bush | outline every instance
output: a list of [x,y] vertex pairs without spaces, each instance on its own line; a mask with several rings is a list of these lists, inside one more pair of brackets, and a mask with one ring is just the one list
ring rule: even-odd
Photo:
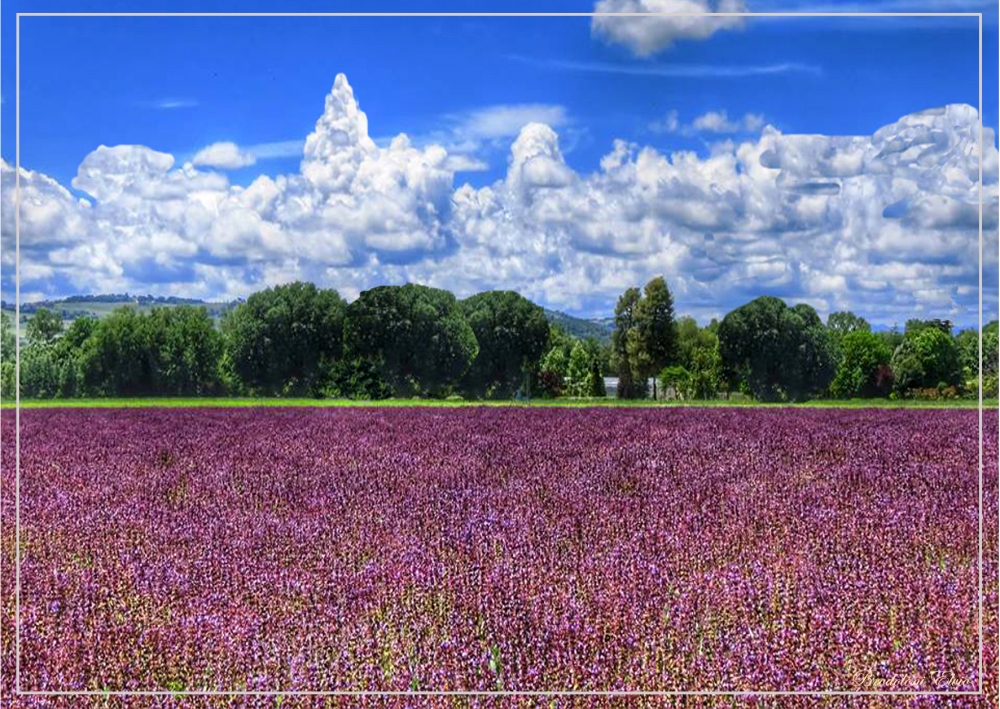
[[5,354],[3,359],[0,363],[0,400],[6,401],[15,399],[15,388],[16,378],[15,365],[13,359],[8,360]]
[[537,390],[541,398],[557,398],[562,395],[563,389],[563,377],[557,372],[550,370],[542,370],[537,377]]
[[893,389],[895,378],[892,368],[887,364],[879,365],[875,378],[875,387],[876,395],[882,397],[889,396]]
[[332,398],[345,398],[353,400],[381,400],[391,397],[392,390],[382,377],[377,367],[365,358],[340,358],[328,368],[324,384],[320,390],[320,396]]
[[660,385],[662,389],[665,398],[669,398],[669,393],[673,392],[673,398],[682,399],[686,399],[691,398],[691,375],[684,367],[675,365],[663,369],[659,376]]
[[44,343],[33,343],[22,350],[20,379],[21,393],[25,398],[54,398],[59,392],[60,367],[54,355],[54,349],[51,345]]
[[925,390],[943,385],[947,387],[957,387],[961,382],[962,369],[960,364],[958,348],[951,336],[938,327],[927,327],[909,332],[892,356],[892,369],[895,375],[894,389],[901,395],[906,396],[909,389]]
[[847,334],[842,338],[839,349],[841,356],[836,375],[830,387],[831,394],[837,398],[867,398],[877,396],[885,396],[888,392],[886,385],[886,370],[892,354],[883,340],[875,334],[865,330],[856,330]]
[[934,401],[941,401],[958,399],[960,395],[959,391],[955,386],[947,385],[940,385],[937,387],[912,388],[907,391],[907,397],[912,399]]

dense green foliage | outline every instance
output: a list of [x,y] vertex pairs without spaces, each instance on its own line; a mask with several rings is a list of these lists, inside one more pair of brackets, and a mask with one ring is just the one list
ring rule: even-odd
[[984,326],[982,340],[982,353],[980,359],[979,344],[979,332],[974,329],[963,330],[955,337],[964,380],[968,389],[978,391],[980,367],[982,371],[983,381],[983,394],[987,397],[996,397],[998,392],[998,359],[1000,352],[998,337],[1000,333],[1000,323],[993,321]]
[[226,314],[222,322],[222,331],[225,343],[225,358],[223,366],[234,387],[255,395],[286,395],[317,394],[323,385],[323,376],[342,353],[342,336],[346,303],[335,290],[318,290],[313,284],[297,282],[253,294],[245,302]]
[[766,296],[758,298],[726,315],[719,327],[719,352],[723,366],[734,373],[757,399],[765,401],[801,401],[823,393],[834,377],[836,364],[830,337],[814,310],[808,305],[800,304],[790,308],[780,299]]
[[[350,306],[334,291],[299,282],[267,289],[230,309],[217,329],[207,309],[188,305],[141,310],[123,306],[103,318],[78,317],[66,325],[59,313],[38,307],[22,327],[20,386],[23,398],[270,396],[365,400],[413,397],[484,399],[563,398],[589,399],[606,396],[604,376],[618,374],[617,395],[619,399],[745,400],[748,395],[761,402],[796,402],[826,398],[943,400],[978,396],[981,368],[984,397],[997,396],[1000,327],[995,320],[984,327],[981,354],[978,331],[970,328],[953,335],[948,321],[911,319],[902,330],[873,332],[865,319],[847,311],[830,314],[825,326],[811,307],[762,296],[703,327],[690,317],[675,318],[672,296],[663,278],[652,279],[643,289],[628,287],[617,302],[611,343],[577,337],[547,320],[543,310],[514,291],[490,291],[459,301],[446,291],[415,285],[380,287],[365,292]],[[10,402],[15,385],[15,333],[6,313],[0,323],[0,396]]]
[[26,328],[26,338],[37,343],[49,344],[62,332],[63,326],[62,317],[58,314],[45,308],[41,308],[35,313],[28,322]]
[[714,321],[707,327],[701,328],[692,317],[681,317],[677,323],[678,362],[687,374],[687,388],[683,392],[684,398],[705,399],[713,398],[725,389],[726,379],[718,352],[718,324]]
[[[627,289],[618,300],[615,313],[615,330],[612,336],[612,349],[613,363],[619,375],[617,396],[624,399],[643,398],[648,394],[648,380],[677,359],[678,339],[677,325],[674,318],[673,298],[663,277],[656,277],[647,283],[642,292],[635,288]],[[656,395],[656,379],[652,394]]]
[[605,372],[610,371],[610,349],[595,338],[577,339],[555,322],[549,325],[548,349],[538,364],[538,371],[532,391],[537,395],[547,398],[555,398],[561,396],[584,397],[605,396],[603,377]]
[[898,395],[914,389],[937,389],[960,386],[962,382],[962,371],[958,345],[950,333],[950,324],[943,324],[938,321],[909,321],[903,340],[892,356],[891,365],[895,378],[895,388]]
[[364,292],[348,307],[344,324],[344,347],[349,356],[362,358],[373,364],[395,393],[402,396],[417,395],[440,396],[451,392],[467,371],[479,352],[476,336],[466,319],[456,299],[450,292],[414,284],[401,286],[382,286]]
[[870,324],[862,317],[848,311],[832,312],[827,319],[827,328],[830,338],[830,343],[836,360],[840,361],[843,357],[842,343],[847,335],[858,331],[871,332]]
[[634,361],[633,355],[638,349],[638,306],[641,299],[640,291],[636,288],[629,288],[620,297],[616,304],[615,317],[615,329],[612,336],[613,365],[618,373],[617,397],[621,399],[632,399],[645,398],[647,394],[647,386]]
[[461,301],[460,306],[478,344],[479,351],[462,381],[462,388],[466,395],[476,398],[501,399],[510,398],[521,386],[526,388],[531,373],[535,371],[549,344],[549,325],[542,308],[513,291],[487,291]]
[[362,357],[341,357],[332,365],[325,379],[325,384],[319,394],[324,397],[341,398],[358,401],[369,400],[383,400],[391,397],[393,392],[374,363]]
[[857,329],[848,332],[841,340],[838,348],[841,354],[836,376],[831,385],[831,394],[837,398],[865,398],[877,396],[887,396],[890,392],[892,381],[891,371],[888,367],[892,353],[885,341],[867,329]]
[[102,320],[86,317],[75,320],[63,331],[61,318],[45,316],[43,327],[26,327],[27,342],[21,352],[21,395],[30,398],[163,395],[182,396],[215,394],[221,391],[218,370],[222,349],[221,337],[203,307],[180,306],[175,308],[154,308],[146,316],[128,308],[118,310]]
[[16,387],[16,337],[12,320],[3,312],[0,316],[0,399],[6,400],[14,398],[13,393]]

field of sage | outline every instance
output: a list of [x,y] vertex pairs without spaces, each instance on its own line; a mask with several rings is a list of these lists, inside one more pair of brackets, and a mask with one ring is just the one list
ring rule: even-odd
[[[978,412],[945,410],[418,408],[44,409],[21,411],[20,528],[20,689],[214,691],[779,690],[976,691],[979,680]],[[2,415],[2,667],[4,706],[80,706],[74,698],[14,697],[14,411]],[[984,557],[985,697],[952,697],[954,705],[997,704],[997,412],[985,413]],[[936,707],[943,698],[883,699]],[[132,699],[128,706],[162,706],[162,698]],[[237,705],[274,706],[274,698],[258,698]],[[231,705],[211,697],[196,705]]]

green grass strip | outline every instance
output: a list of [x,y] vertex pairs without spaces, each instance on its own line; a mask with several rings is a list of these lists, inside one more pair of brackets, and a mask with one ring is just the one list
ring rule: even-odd
[[[776,407],[807,408],[895,409],[900,408],[935,409],[978,409],[978,399],[960,399],[941,401],[921,400],[856,399],[850,400],[818,400],[797,404],[718,400],[688,401],[617,400],[612,398],[536,400],[529,402],[414,399],[393,399],[374,401],[356,401],[340,399],[282,398],[162,398],[101,398],[22,400],[20,405],[24,409],[51,408],[138,408],[161,407],[436,407],[451,408],[477,406],[522,408],[545,407],[579,408],[594,407],[657,408],[709,407],[716,408],[772,408]],[[984,408],[997,409],[998,399],[984,399]],[[0,408],[14,409],[14,402],[2,401]]]

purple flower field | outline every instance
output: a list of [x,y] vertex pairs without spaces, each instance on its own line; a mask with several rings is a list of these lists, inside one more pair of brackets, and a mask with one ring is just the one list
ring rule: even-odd
[[[977,690],[978,675],[977,411],[769,409],[531,409],[429,408],[30,410],[21,412],[21,678],[23,689],[306,690]],[[953,706],[997,705],[997,413],[985,414],[985,698],[952,698]],[[14,664],[14,415],[3,416],[2,655],[4,706],[90,706],[81,700],[12,699]],[[941,706],[945,699],[881,699],[882,706]],[[168,698],[129,701],[128,706],[165,706]],[[238,700],[235,705],[275,706],[270,700]],[[206,699],[198,706],[233,704]]]

